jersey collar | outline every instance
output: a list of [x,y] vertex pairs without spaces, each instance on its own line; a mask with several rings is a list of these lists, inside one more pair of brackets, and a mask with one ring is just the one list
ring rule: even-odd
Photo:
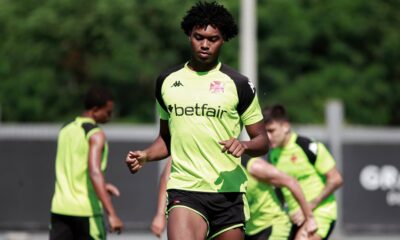
[[218,62],[218,63],[214,68],[209,71],[205,71],[203,72],[199,71],[195,71],[191,69],[188,65],[189,62],[186,62],[184,66],[186,70],[187,70],[197,75],[205,75],[209,73],[216,72],[220,70],[222,64],[220,63],[222,62]]

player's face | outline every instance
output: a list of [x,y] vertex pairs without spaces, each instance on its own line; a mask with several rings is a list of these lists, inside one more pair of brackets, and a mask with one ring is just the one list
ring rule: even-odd
[[96,122],[101,123],[107,123],[111,118],[113,110],[114,104],[114,102],[112,101],[107,101],[106,105],[102,106],[104,107],[97,108],[94,112],[94,117]]
[[265,125],[266,130],[269,138],[271,147],[283,147],[287,138],[290,128],[289,123],[285,122],[277,121],[273,121],[266,124]]
[[193,58],[197,61],[201,63],[212,63],[218,60],[219,53],[220,49],[224,42],[222,35],[219,29],[215,28],[210,25],[206,27],[194,27],[189,38],[191,43],[192,51]]

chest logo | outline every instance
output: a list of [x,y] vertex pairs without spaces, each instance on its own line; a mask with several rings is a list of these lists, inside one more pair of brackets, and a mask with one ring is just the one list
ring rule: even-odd
[[180,82],[182,81],[176,81],[170,86],[173,87],[183,87],[184,85]]
[[290,159],[293,163],[297,161],[297,156],[293,154],[292,155]]
[[223,82],[219,81],[214,81],[210,83],[210,86],[209,91],[212,93],[224,93],[224,86],[225,84]]

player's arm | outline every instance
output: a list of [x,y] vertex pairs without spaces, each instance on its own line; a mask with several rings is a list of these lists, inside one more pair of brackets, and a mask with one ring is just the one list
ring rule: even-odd
[[313,209],[317,207],[321,202],[329,196],[340,187],[343,183],[343,179],[336,167],[333,167],[332,169],[328,171],[325,175],[326,179],[326,183],[324,188],[320,194],[316,198],[312,200],[310,204],[312,208]]
[[166,222],[165,210],[166,206],[166,194],[167,184],[170,173],[171,168],[172,160],[173,159],[169,158],[166,164],[160,177],[159,189],[158,198],[157,210],[152,222],[151,229],[154,235],[158,237],[160,237],[165,228]]
[[249,168],[249,173],[255,178],[259,181],[278,187],[285,187],[289,189],[296,200],[299,204],[304,216],[306,221],[313,218],[312,210],[309,205],[305,198],[300,186],[296,180],[288,175],[280,171],[269,163],[261,159],[255,159]]
[[232,138],[224,141],[220,141],[220,143],[223,147],[222,151],[225,152],[225,151],[231,154],[236,157],[240,157],[244,153],[252,157],[259,156],[263,155],[267,153],[269,148],[269,140],[267,135],[262,121],[249,125],[246,125],[246,130],[250,138],[250,141],[240,141],[236,138]]
[[264,155],[268,152],[269,148],[269,141],[264,125],[262,121],[249,125],[246,125],[245,127],[248,134],[250,138],[250,141],[242,141],[242,143],[245,147],[245,154],[246,154],[253,157],[254,156],[259,156]]
[[115,232],[120,233],[123,227],[122,221],[120,219],[117,215],[112,203],[110,195],[108,193],[105,180],[103,173],[101,169],[101,162],[103,150],[105,142],[105,136],[103,130],[93,134],[89,139],[89,151],[88,168],[90,179],[93,185],[95,191],[103,206],[106,211],[108,217],[108,221],[112,232],[117,231]]
[[168,123],[168,121],[160,119],[160,130],[159,135],[156,139],[148,148],[144,150],[134,151],[129,152],[126,158],[126,163],[131,173],[135,173],[142,168],[145,163],[149,161],[155,161],[164,159],[170,155],[169,151],[170,141],[170,137],[171,139]]

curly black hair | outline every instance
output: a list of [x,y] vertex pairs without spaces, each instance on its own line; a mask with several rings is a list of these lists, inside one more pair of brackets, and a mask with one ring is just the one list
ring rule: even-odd
[[85,110],[89,110],[95,107],[102,107],[106,105],[108,101],[114,101],[114,97],[109,90],[101,86],[92,86],[87,92],[85,96],[84,101]]
[[228,40],[234,37],[238,34],[238,28],[233,17],[229,11],[223,6],[214,1],[215,2],[197,2],[186,14],[183,18],[181,23],[181,27],[184,31],[187,36],[190,36],[191,32],[194,27],[205,27],[209,25],[219,29],[225,41],[230,41]]

